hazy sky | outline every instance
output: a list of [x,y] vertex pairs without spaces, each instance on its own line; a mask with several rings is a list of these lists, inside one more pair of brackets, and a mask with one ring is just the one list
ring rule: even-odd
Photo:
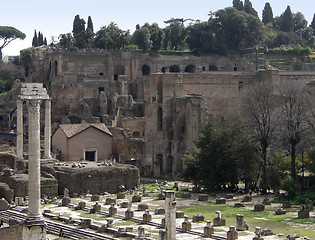
[[[175,0],[157,0],[153,1],[147,0],[137,0],[133,1],[125,0],[108,1],[104,0],[92,0],[88,1],[76,0],[62,0],[46,1],[31,0],[29,1],[19,0],[14,1],[5,1],[1,3],[0,14],[0,26],[11,26],[16,28],[25,33],[26,37],[23,41],[19,40],[15,40],[3,49],[3,55],[18,55],[20,50],[31,46],[34,30],[40,31],[46,37],[49,45],[52,35],[57,39],[60,34],[67,33],[72,31],[74,17],[78,14],[87,22],[88,16],[91,16],[95,33],[103,26],[107,25],[111,22],[115,22],[119,28],[133,32],[137,23],[141,25],[147,22],[151,24],[157,22],[159,26],[165,28],[164,21],[172,18],[187,18],[198,19],[203,21],[207,20],[209,11],[215,11],[232,5],[232,0],[183,0],[179,1]],[[293,13],[302,12],[310,25],[315,11],[315,0],[268,0],[273,10],[274,16],[278,16],[285,11],[286,8],[289,4]],[[260,17],[266,1],[262,0],[251,0],[253,6],[256,10]]]

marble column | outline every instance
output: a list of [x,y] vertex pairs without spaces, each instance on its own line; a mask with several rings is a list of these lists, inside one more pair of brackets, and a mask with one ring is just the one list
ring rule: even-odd
[[21,160],[25,159],[23,157],[23,100],[19,99],[17,101],[17,146],[17,160]]
[[175,192],[173,191],[165,191],[165,219],[166,239],[169,240],[176,240],[176,209]]
[[41,199],[40,192],[40,104],[41,100],[35,99],[26,100],[28,112],[28,150],[29,154],[28,167],[28,194],[29,200],[27,217],[27,221],[31,223],[34,222],[40,221],[43,219],[40,210],[40,203]]
[[51,156],[51,103],[50,99],[46,99],[48,100],[45,100],[45,118],[44,137],[44,154],[43,158],[45,159],[49,159],[53,158]]

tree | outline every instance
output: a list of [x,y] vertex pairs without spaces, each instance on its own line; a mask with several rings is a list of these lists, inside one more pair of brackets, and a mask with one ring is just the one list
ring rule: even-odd
[[96,33],[94,41],[96,47],[104,49],[114,49],[118,50],[123,48],[129,44],[129,33],[130,32],[121,30],[114,22],[111,22],[108,26],[104,26]]
[[232,7],[228,7],[220,10],[215,13],[215,17],[213,20],[209,19],[211,21],[213,21],[215,32],[217,40],[221,44],[225,44],[227,49],[231,51],[239,50],[242,47],[247,47],[255,45],[261,42],[263,37],[263,25],[259,18],[245,12],[239,11]]
[[13,27],[7,26],[0,26],[0,60],[2,60],[2,49],[8,45],[8,44],[14,40],[19,39],[23,40],[26,36],[24,33],[17,29]]
[[300,12],[296,12],[298,13],[293,14],[293,19],[292,17],[293,24],[293,28],[294,32],[296,32],[300,30],[305,30],[307,27],[307,20],[306,20],[304,15]]
[[275,104],[275,100],[273,95],[273,91],[272,87],[265,82],[256,82],[249,90],[246,96],[247,107],[247,118],[249,127],[254,130],[257,141],[260,143],[261,155],[262,179],[262,189],[265,194],[267,187],[267,157],[268,149],[271,143],[274,139],[274,135],[278,125],[277,113],[277,109]]
[[167,24],[170,24],[165,28],[167,29],[166,34],[167,39],[169,40],[170,48],[172,50],[178,50],[179,47],[183,47],[184,42],[186,35],[186,29],[184,25],[184,19],[173,19],[173,18],[167,21],[163,21]]
[[244,3],[244,11],[249,14],[254,15],[252,16],[258,17],[258,14],[256,10],[252,7],[252,2],[251,4],[250,0],[245,0]]
[[243,2],[240,0],[233,0],[233,7],[237,9],[239,11],[243,11],[244,9]]
[[69,51],[75,50],[74,42],[74,38],[72,37],[71,33],[66,33],[68,34],[60,34],[59,39],[59,43],[57,44],[58,46],[59,47],[65,50],[71,50]]
[[150,27],[149,29],[150,31],[150,38],[152,42],[152,49],[156,51],[161,49],[162,47],[163,40],[165,36],[165,34],[162,28],[159,27],[157,23],[153,23]]
[[34,32],[34,36],[32,42],[32,46],[36,47],[39,46],[38,43],[38,39],[36,29]]
[[269,2],[267,2],[267,4],[266,2],[263,10],[262,13],[262,21],[266,26],[269,23],[273,23],[274,19],[273,18],[273,12]]
[[146,24],[141,27],[138,26],[136,30],[133,35],[134,42],[138,47],[139,48],[145,51],[147,51],[151,50],[153,41],[151,39],[150,28],[149,24]]
[[312,21],[310,25],[310,26],[315,32],[315,15],[314,13]]
[[306,95],[303,88],[298,84],[290,82],[282,89],[282,95],[284,99],[284,103],[281,108],[282,117],[281,122],[282,129],[281,134],[284,146],[289,146],[288,151],[291,157],[291,176],[293,180],[296,180],[296,159],[298,147],[305,140],[308,133],[309,127],[307,119],[309,112],[309,105],[307,104]]
[[89,29],[93,32],[91,33],[94,33],[93,23],[91,18],[92,17],[88,16],[87,29]]
[[250,174],[255,174],[254,165],[250,164],[257,160],[254,153],[257,148],[252,138],[246,134],[239,121],[226,129],[220,130],[215,127],[213,123],[209,122],[201,131],[201,136],[197,139],[196,144],[197,149],[193,154],[185,156],[184,160],[187,166],[183,173],[183,177],[192,181],[196,184],[200,184],[209,189],[221,189],[227,186],[234,187],[240,179],[247,181],[247,180],[252,179]]
[[85,23],[84,19],[81,19],[79,15],[76,15],[74,20],[73,23],[73,31],[72,31],[74,38],[77,38],[81,33],[85,31]]
[[38,35],[38,46],[40,46],[44,45],[44,42],[43,35],[39,30]]
[[282,16],[283,17],[282,22],[280,26],[280,30],[284,31],[285,32],[292,32],[293,30],[293,15],[291,11],[290,6],[287,6],[286,10],[285,11]]

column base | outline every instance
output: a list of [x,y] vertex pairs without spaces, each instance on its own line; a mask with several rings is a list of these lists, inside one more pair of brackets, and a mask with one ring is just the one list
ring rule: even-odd
[[50,155],[45,155],[41,158],[44,159],[52,159],[52,156]]
[[23,229],[22,238],[24,240],[46,240],[47,238],[46,224],[39,224],[35,225],[24,225]]

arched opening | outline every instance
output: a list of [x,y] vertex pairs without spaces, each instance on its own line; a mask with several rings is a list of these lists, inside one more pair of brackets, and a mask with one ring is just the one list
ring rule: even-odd
[[166,72],[166,68],[164,67],[162,67],[161,70],[162,73],[165,73]]
[[55,76],[58,76],[58,64],[56,60],[55,59],[54,66],[54,70]]
[[218,71],[218,69],[216,65],[209,65],[209,71]]
[[114,69],[114,80],[118,80],[119,76],[121,75],[125,75],[125,67],[121,65],[116,65]]
[[143,65],[142,68],[142,73],[145,77],[145,75],[149,75],[150,73],[150,67],[147,65]]
[[140,137],[140,132],[139,131],[135,131],[132,133],[132,137]]
[[166,174],[172,174],[173,172],[173,158],[172,156],[168,156],[166,160]]
[[163,115],[162,108],[160,107],[158,107],[157,112],[157,131],[162,131],[163,127]]
[[174,65],[170,66],[170,72],[180,72],[180,69],[178,65]]
[[195,73],[196,67],[193,65],[187,65],[185,68],[184,72],[191,73]]

